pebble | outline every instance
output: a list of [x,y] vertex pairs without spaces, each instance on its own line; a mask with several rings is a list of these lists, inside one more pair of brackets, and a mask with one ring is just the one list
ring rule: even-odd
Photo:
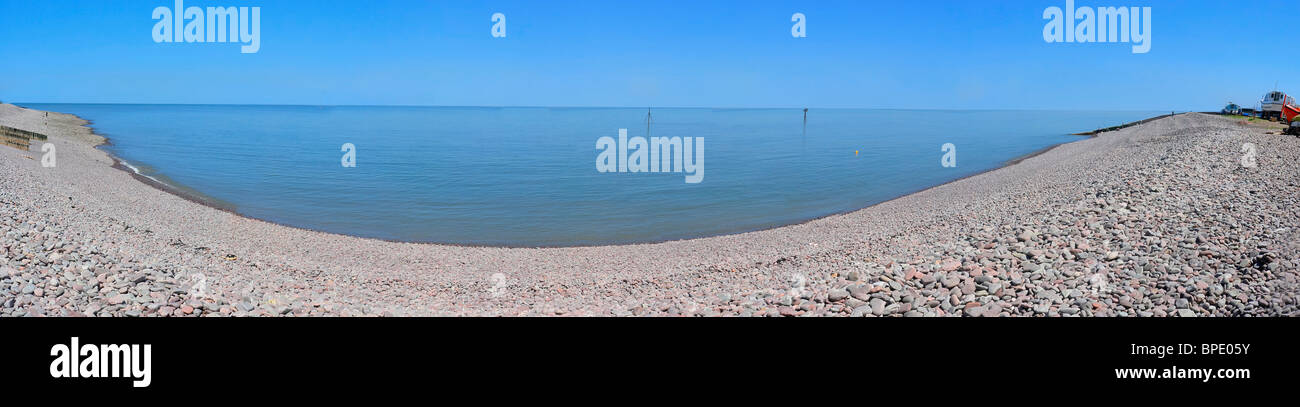
[[827,298],[829,302],[838,302],[846,299],[850,296],[848,290],[842,289],[833,289],[828,292]]
[[853,298],[862,301],[868,301],[871,299],[870,292],[871,294],[870,286],[864,285],[855,285],[853,286],[849,286],[847,290]]
[[885,308],[886,304],[882,299],[874,298],[869,301],[871,313],[874,315],[879,316],[885,315]]

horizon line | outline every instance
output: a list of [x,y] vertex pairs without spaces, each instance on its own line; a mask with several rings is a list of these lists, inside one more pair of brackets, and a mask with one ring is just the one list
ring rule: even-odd
[[[408,104],[309,104],[287,103],[283,104],[265,103],[160,103],[126,102],[13,102],[0,100],[0,103],[16,105],[26,104],[69,105],[129,105],[152,106],[256,106],[279,107],[394,107],[417,108],[548,108],[575,109],[705,109],[756,110],[816,109],[825,110],[937,110],[960,111],[1162,111],[1166,109],[1143,108],[1121,109],[1084,108],[1071,109],[1029,108],[1007,108],[1003,107],[983,108],[955,108],[945,109],[906,107],[826,107],[804,106],[764,107],[725,106],[594,106],[560,105],[547,106],[541,105],[430,105]],[[1201,111],[1199,110],[1181,110],[1185,112]]]

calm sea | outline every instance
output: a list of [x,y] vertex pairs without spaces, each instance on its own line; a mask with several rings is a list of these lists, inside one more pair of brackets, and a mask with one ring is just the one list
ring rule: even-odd
[[[774,227],[859,208],[996,167],[1013,158],[1080,138],[1070,134],[1147,118],[1163,112],[1037,111],[963,111],[812,109],[805,124],[803,109],[653,109],[653,137],[704,137],[704,180],[695,184],[685,182],[685,173],[598,173],[596,140],[627,128],[629,137],[645,136],[647,109],[625,108],[358,107],[180,105],[29,104],[32,108],[70,113],[91,120],[96,131],[112,139],[108,150],[145,174],[205,196],[244,215],[288,225],[350,235],[407,241],[524,246],[554,246],[657,241],[724,234]],[[956,146],[956,167],[941,166],[946,142]],[[355,168],[341,165],[344,143],[355,145]]]

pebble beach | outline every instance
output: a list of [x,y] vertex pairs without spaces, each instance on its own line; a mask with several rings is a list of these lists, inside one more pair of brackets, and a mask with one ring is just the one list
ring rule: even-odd
[[[732,235],[646,244],[551,248],[503,248],[391,242],[299,229],[240,216],[167,191],[168,187],[132,173],[97,146],[106,143],[79,117],[0,104],[0,125],[47,135],[28,152],[0,145],[0,316],[700,316],[993,317],[1000,316],[1101,317],[1298,316],[1300,307],[1300,137],[1281,135],[1281,126],[1195,113],[1166,117],[1063,144],[1003,167],[852,212],[783,227]],[[57,165],[42,167],[41,143],[55,146]]]

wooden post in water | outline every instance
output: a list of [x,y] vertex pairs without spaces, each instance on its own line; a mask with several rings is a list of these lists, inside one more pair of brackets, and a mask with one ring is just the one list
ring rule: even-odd
[[803,134],[805,138],[806,136],[807,115],[809,109],[804,107],[803,112]]
[[803,111],[804,114],[803,119],[803,124],[801,140],[801,157],[805,160],[807,156],[806,151],[806,138],[807,130],[806,132],[807,122],[807,116],[808,108],[804,108]]

